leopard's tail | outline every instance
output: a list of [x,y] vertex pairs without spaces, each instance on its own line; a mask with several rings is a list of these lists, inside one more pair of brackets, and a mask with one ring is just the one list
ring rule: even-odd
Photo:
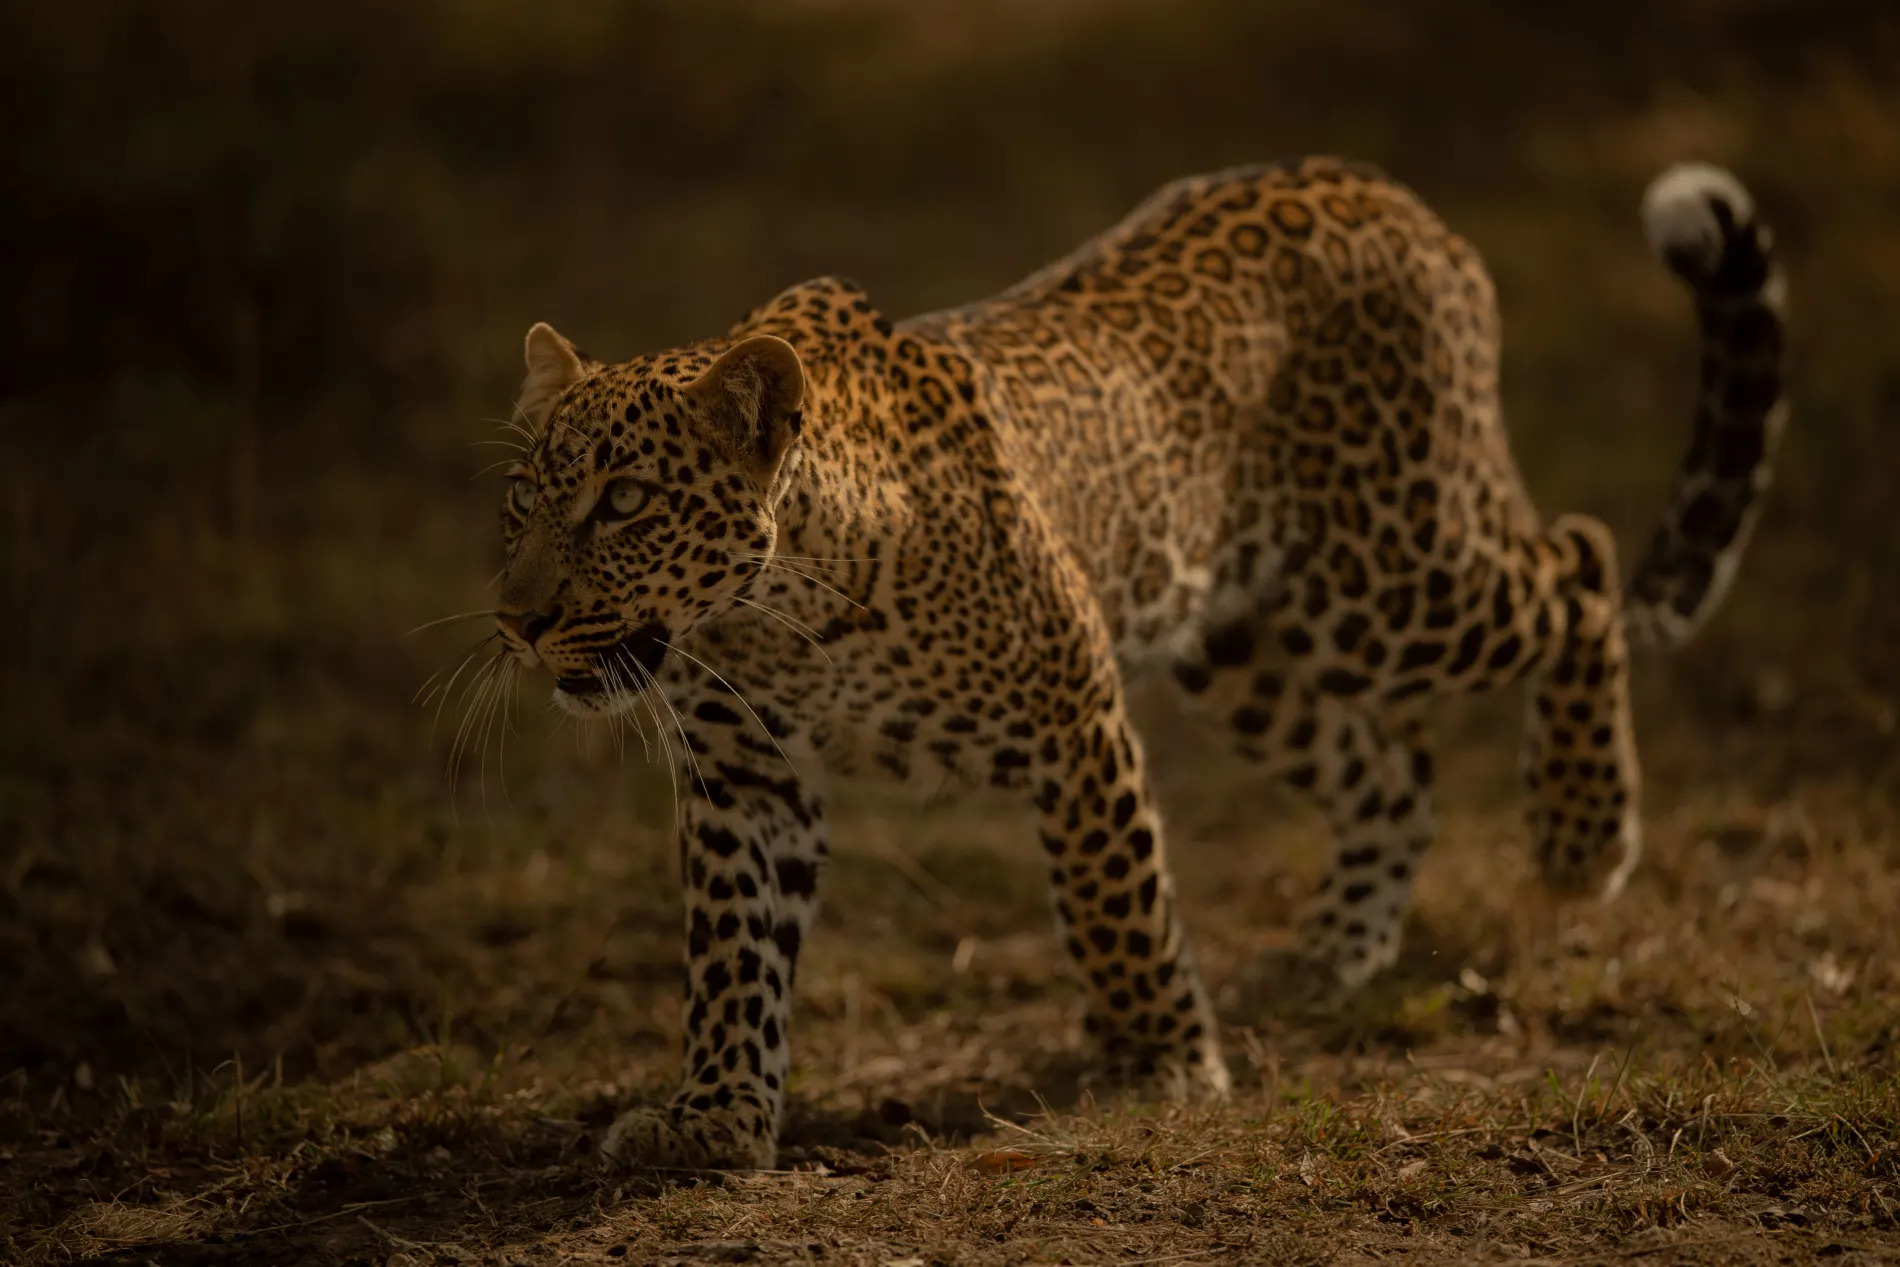
[[1645,555],[1631,573],[1624,607],[1632,640],[1674,647],[1687,641],[1720,603],[1732,580],[1760,512],[1788,411],[1784,373],[1785,285],[1768,228],[1758,219],[1749,192],[1727,170],[1692,162],[1671,167],[1652,182],[1641,205],[1645,233],[1655,254],[1692,289],[1701,336],[1700,388],[1690,446],[1680,466],[1670,504]]

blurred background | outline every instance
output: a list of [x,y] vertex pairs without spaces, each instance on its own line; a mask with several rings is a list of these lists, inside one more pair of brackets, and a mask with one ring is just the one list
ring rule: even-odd
[[[1601,0],[1588,4],[1251,0],[844,0],[584,4],[454,0],[278,6],[183,0],[66,0],[6,6],[0,29],[0,585],[0,1076],[79,1100],[110,1073],[158,1077],[232,1058],[332,1073],[455,1022],[489,1045],[588,968],[602,1009],[627,980],[670,981],[674,937],[662,830],[668,808],[633,762],[561,735],[528,696],[505,759],[452,789],[416,687],[471,640],[451,628],[402,637],[420,621],[481,605],[497,559],[497,483],[477,477],[519,376],[521,332],[542,318],[609,359],[713,334],[783,285],[826,271],[854,277],[893,316],[972,299],[1004,286],[1112,222],[1156,185],[1188,172],[1315,151],[1373,160],[1418,190],[1489,259],[1504,307],[1506,407],[1524,473],[1542,508],[1603,514],[1633,551],[1649,531],[1688,433],[1695,355],[1689,302],[1645,253],[1634,211],[1647,178],[1681,157],[1730,164],[1766,208],[1792,275],[1796,406],[1774,497],[1730,603],[1689,652],[1642,666],[1639,722],[1656,814],[1692,784],[1751,802],[1823,785],[1871,805],[1900,782],[1900,443],[1900,8],[1877,0]],[[1516,700],[1475,711],[1460,732],[1484,760],[1470,795],[1508,795]],[[622,1027],[661,1041],[669,1021],[640,1009]],[[1256,794],[1237,779],[1202,805]]]

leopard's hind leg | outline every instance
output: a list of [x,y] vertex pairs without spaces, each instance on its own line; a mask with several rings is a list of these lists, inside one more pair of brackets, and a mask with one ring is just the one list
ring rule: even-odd
[[1628,687],[1629,659],[1614,543],[1605,525],[1585,516],[1564,516],[1546,534],[1561,553],[1563,628],[1545,665],[1533,675],[1522,759],[1523,778],[1531,797],[1531,838],[1541,876],[1553,896],[1617,895],[1641,855],[1640,770],[1635,744]]
[[1203,711],[1217,715],[1230,729],[1240,754],[1307,793],[1328,820],[1334,834],[1334,854],[1300,921],[1300,957],[1349,990],[1396,961],[1416,870],[1435,832],[1432,792],[1434,761],[1425,732],[1415,719],[1329,694],[1285,673],[1242,626],[1212,635],[1192,660],[1177,664],[1175,678]]

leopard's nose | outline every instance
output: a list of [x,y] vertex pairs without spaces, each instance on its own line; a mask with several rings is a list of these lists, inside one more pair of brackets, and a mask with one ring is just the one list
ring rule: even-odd
[[562,609],[557,605],[546,612],[501,612],[497,614],[497,623],[504,629],[530,646],[559,622]]

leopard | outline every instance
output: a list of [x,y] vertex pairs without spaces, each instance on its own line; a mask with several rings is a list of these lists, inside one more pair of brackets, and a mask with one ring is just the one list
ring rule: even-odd
[[507,473],[495,633],[513,664],[549,671],[555,708],[582,720],[646,718],[672,776],[686,952],[677,1092],[620,1114],[600,1147],[618,1166],[723,1169],[773,1166],[787,1091],[793,988],[829,858],[828,801],[840,779],[884,779],[933,797],[954,788],[1004,788],[1039,843],[1061,944],[1079,982],[1091,1061],[1161,1096],[1220,1097],[1230,1089],[1218,1018],[1194,962],[1169,862],[1150,760],[1130,714],[1130,685],[1151,678],[1231,743],[1261,777],[1299,788],[1330,824],[1334,851],[1296,927],[1302,963],[1341,992],[1394,965],[1417,871],[1435,835],[1430,701],[1526,683],[1522,768],[1534,875],[1555,895],[1614,898],[1641,856],[1640,779],[1629,688],[1631,648],[1684,644],[1722,602],[1758,519],[1785,423],[1785,286],[1770,232],[1734,175],[1704,162],[1670,166],[1647,187],[1640,216],[1650,247],[1692,297],[1701,341],[1691,438],[1655,535],[1626,579],[1607,524],[1584,514],[1541,519],[1512,458],[1501,410],[1499,301],[1481,256],[1406,187],[1370,165],[1323,156],[1227,170],[1171,182],[1098,237],[990,299],[893,322],[850,280],[827,276],[789,286],[719,336],[616,363],[593,358],[544,322],[528,330],[516,422],[526,440]]

